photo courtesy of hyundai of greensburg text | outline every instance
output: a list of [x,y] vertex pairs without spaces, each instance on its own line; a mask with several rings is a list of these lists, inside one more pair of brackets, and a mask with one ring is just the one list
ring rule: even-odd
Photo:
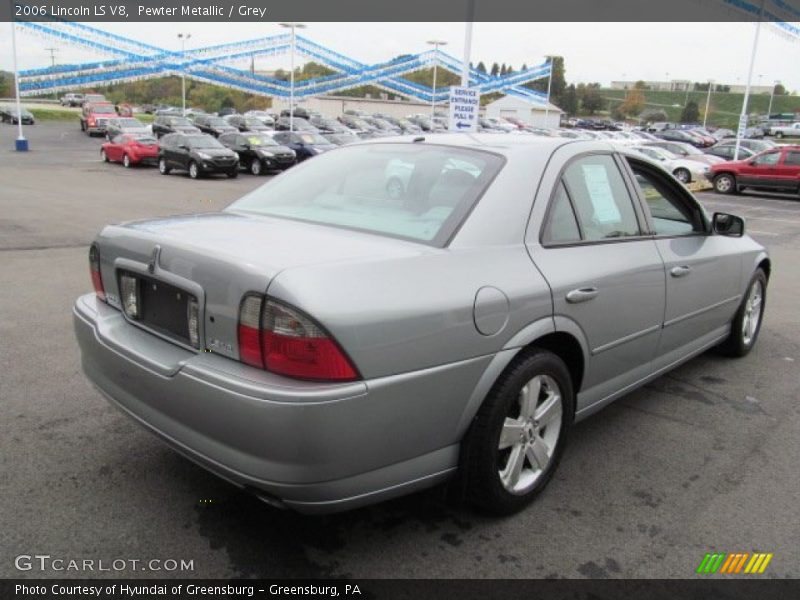
[[252,0],[3,0],[0,14],[0,599],[110,600],[284,598],[626,600],[781,600],[800,597],[800,317],[800,0],[565,0],[526,4],[510,0],[277,2]]

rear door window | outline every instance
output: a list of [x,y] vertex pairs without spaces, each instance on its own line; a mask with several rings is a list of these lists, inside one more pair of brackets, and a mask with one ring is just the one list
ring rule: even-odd
[[542,243],[546,245],[577,242],[581,239],[579,227],[563,182],[559,182],[552,199],[542,237]]
[[612,155],[592,155],[579,158],[571,163],[564,172],[563,179],[568,194],[572,201],[585,242],[639,236],[641,232],[633,203],[621,173]]
[[800,151],[787,151],[786,157],[784,161],[784,165],[789,166],[800,166]]

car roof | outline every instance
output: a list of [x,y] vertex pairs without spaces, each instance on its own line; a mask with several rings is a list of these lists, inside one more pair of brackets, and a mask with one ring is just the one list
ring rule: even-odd
[[420,135],[409,135],[385,137],[359,142],[365,144],[377,144],[390,142],[423,143],[490,151],[504,155],[515,153],[519,151],[535,151],[552,153],[555,149],[563,145],[580,141],[595,142],[597,140],[577,140],[568,138],[535,136],[524,134],[511,133],[503,135],[476,133],[427,133]]

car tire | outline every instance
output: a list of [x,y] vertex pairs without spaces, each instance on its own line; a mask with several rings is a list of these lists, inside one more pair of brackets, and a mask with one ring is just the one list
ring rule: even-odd
[[123,157],[123,166],[126,168],[131,168],[132,164],[130,158],[128,154],[124,154]]
[[227,176],[230,180],[231,179],[237,178],[239,174],[238,167],[237,168],[231,171],[227,172]]
[[732,194],[737,193],[737,185],[735,176],[728,173],[723,173],[714,177],[713,182],[714,190],[719,193],[726,194]]
[[780,131],[776,133],[776,138],[781,139],[785,136],[784,135],[782,131],[781,133]]
[[263,171],[263,165],[261,161],[257,159],[253,159],[250,164],[250,173],[255,176],[261,175]]
[[758,268],[751,279],[744,297],[731,324],[731,331],[729,337],[719,345],[719,349],[722,354],[733,357],[742,357],[749,353],[756,343],[762,324],[767,295],[767,278],[763,269]]
[[198,179],[200,175],[199,167],[195,161],[191,161],[188,166],[188,174],[191,179]]
[[165,158],[160,158],[158,162],[158,167],[160,174],[164,175],[168,175],[170,173],[170,169],[167,165]]
[[686,184],[691,183],[691,174],[688,169],[682,167],[675,170],[673,174],[681,183]]
[[518,356],[497,380],[476,415],[462,443],[461,468],[465,497],[472,504],[493,514],[504,515],[515,513],[529,504],[547,484],[557,466],[566,444],[568,432],[574,417],[574,396],[570,374],[564,362],[550,351],[533,348]]
[[107,163],[108,161],[109,163],[109,159],[105,151],[106,150],[101,149],[100,156],[102,161]]
[[81,121],[80,124],[80,128],[81,132],[84,132],[85,130],[85,125],[83,121]]

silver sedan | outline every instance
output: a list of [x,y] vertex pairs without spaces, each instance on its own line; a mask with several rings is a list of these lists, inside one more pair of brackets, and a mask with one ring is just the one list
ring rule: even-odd
[[545,487],[562,457],[572,424],[712,346],[731,356],[745,356],[755,345],[762,319],[771,264],[765,249],[745,234],[743,219],[725,213],[708,216],[689,191],[655,163],[602,141],[515,135],[454,135],[379,140],[345,146],[289,170],[217,213],[133,222],[104,228],[90,249],[89,266],[95,292],[77,299],[73,318],[85,374],[112,403],[193,461],[268,502],[308,513],[333,512],[368,504],[452,480],[473,504],[503,515],[521,509]]

